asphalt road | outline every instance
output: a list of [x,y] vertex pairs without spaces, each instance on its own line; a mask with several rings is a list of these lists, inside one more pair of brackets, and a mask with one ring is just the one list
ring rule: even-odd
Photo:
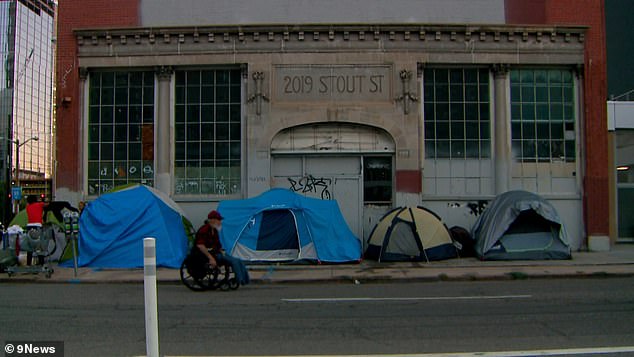
[[[191,292],[182,285],[160,284],[158,290],[160,355],[308,355],[353,354],[415,354],[449,352],[542,351],[563,350],[569,353],[603,351],[607,355],[634,356],[634,278],[579,279],[375,284],[250,285],[231,292]],[[33,284],[1,284],[0,289],[0,341],[63,341],[65,356],[125,356],[146,355],[143,284]]]

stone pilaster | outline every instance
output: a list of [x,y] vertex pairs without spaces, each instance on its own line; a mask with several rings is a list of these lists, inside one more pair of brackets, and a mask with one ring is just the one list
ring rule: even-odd
[[171,100],[170,93],[173,70],[171,66],[161,66],[156,69],[156,73],[158,80],[158,85],[157,116],[155,125],[156,131],[156,155],[155,160],[156,164],[155,173],[155,188],[171,196],[172,188],[172,183],[170,170],[171,160],[170,119],[170,104]]
[[507,107],[508,98],[509,64],[495,64],[492,68],[494,76],[494,101],[495,105],[492,123],[494,131],[494,151],[493,155],[494,159],[495,181],[495,193],[498,194],[509,191],[511,150],[510,143],[510,119],[508,116],[509,111]]

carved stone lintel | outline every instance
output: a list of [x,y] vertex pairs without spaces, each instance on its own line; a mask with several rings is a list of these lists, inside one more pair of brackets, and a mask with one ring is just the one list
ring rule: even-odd
[[174,72],[173,67],[169,66],[160,66],[155,69],[157,76],[160,81],[165,81],[170,80],[173,73]]

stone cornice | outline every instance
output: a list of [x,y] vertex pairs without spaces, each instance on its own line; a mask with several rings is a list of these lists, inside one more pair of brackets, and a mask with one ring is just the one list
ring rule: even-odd
[[197,34],[201,36],[211,34],[220,35],[224,33],[248,35],[259,34],[265,39],[269,32],[282,34],[286,32],[297,34],[301,33],[310,34],[317,32],[327,36],[331,31],[339,33],[345,32],[358,34],[364,31],[369,40],[377,31],[379,34],[402,33],[408,32],[420,37],[421,33],[429,35],[439,32],[444,33],[476,34],[479,36],[481,32],[493,35],[496,33],[518,35],[521,40],[524,33],[529,34],[540,34],[551,36],[551,34],[583,34],[587,30],[587,26],[524,26],[502,25],[454,25],[378,24],[341,25],[333,24],[307,24],[305,25],[260,25],[208,26],[176,27],[157,27],[145,28],[141,27],[123,28],[109,28],[77,29],[73,31],[78,36],[90,37],[95,36],[105,36],[109,34],[113,37],[126,36],[134,38],[135,35],[146,36],[150,34],[159,35],[190,35]]
[[478,51],[482,50],[509,51],[532,51],[536,49],[541,52],[560,51],[578,51],[584,47],[586,27],[578,26],[549,26],[469,25],[425,25],[403,24],[347,25],[266,25],[142,28],[83,29],[74,31],[80,56],[98,56],[158,54],[174,54],[230,52],[270,52],[372,50],[443,50]]

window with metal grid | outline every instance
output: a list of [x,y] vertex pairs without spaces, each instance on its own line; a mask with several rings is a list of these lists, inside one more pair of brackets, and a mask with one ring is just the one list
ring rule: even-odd
[[90,195],[98,195],[108,191],[117,186],[132,183],[142,183],[150,186],[154,185],[154,71],[104,71],[91,73],[89,80],[88,145],[88,189]]
[[423,87],[424,97],[423,110],[425,149],[425,160],[423,178],[423,191],[426,196],[474,196],[491,194],[493,189],[493,169],[491,157],[491,98],[490,73],[488,68],[465,67],[437,68],[425,68],[423,75]]
[[424,111],[425,133],[425,158],[450,158],[454,159],[477,158],[487,158],[491,157],[489,73],[488,69],[468,68],[430,68],[424,70]]
[[204,69],[175,71],[175,193],[191,195],[217,195],[221,196],[239,193],[241,184],[241,71],[237,69]]
[[567,69],[515,69],[510,71],[511,91],[511,124],[513,157],[522,162],[551,162],[555,161],[576,162],[574,84],[572,71]]

